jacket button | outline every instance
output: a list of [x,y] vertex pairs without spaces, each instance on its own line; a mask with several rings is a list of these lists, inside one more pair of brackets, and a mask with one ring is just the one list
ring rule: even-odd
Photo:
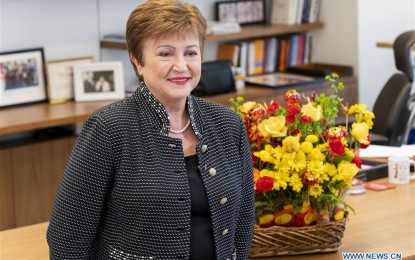
[[206,152],[208,148],[207,145],[203,145],[201,149],[202,153],[205,153]]
[[222,233],[222,235],[226,235],[228,233],[228,229],[224,229]]
[[210,168],[209,170],[209,174],[212,176],[215,176],[216,174],[216,170],[214,168]]
[[225,204],[227,202],[227,198],[225,197],[221,199],[220,202],[221,205]]

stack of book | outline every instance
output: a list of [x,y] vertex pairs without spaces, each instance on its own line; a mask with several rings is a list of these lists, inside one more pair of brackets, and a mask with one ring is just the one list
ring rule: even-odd
[[272,0],[271,19],[271,24],[291,24],[312,23],[317,22],[319,18],[320,6],[320,0]]
[[217,52],[216,60],[228,60],[232,61],[233,66],[241,68],[241,74],[249,76],[275,72],[281,72],[285,71],[287,67],[300,65],[309,63],[311,36],[308,34],[303,33],[301,34],[295,34],[276,37],[261,38],[238,42],[231,42],[219,44]]

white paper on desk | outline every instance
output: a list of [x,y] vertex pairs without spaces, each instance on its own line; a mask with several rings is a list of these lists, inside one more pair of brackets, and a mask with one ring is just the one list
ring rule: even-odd
[[365,149],[360,149],[359,152],[360,157],[383,157],[400,156],[411,157],[415,156],[415,145],[403,145],[400,147],[387,146],[375,145],[369,145],[369,147]]

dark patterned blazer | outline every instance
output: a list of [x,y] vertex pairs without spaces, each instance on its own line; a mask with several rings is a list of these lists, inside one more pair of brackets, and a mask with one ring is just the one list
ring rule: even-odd
[[[79,137],[70,155],[56,198],[52,216],[47,233],[51,259],[189,259],[190,243],[190,222],[191,216],[190,191],[181,140],[169,137],[169,121],[168,114],[159,102],[154,98],[145,85],[141,84],[133,95],[123,100],[98,109],[85,123]],[[196,150],[199,170],[206,188],[211,215],[216,255],[217,259],[247,259],[254,228],[254,197],[252,165],[245,129],[239,117],[228,108],[190,95],[187,102],[192,127],[199,140]]]

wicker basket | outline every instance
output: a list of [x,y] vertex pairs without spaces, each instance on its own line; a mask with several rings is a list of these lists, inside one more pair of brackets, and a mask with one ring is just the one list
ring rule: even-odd
[[268,228],[255,228],[254,235],[250,251],[250,257],[264,257],[290,255],[294,255],[320,253],[334,252],[339,249],[345,228],[345,220],[338,222],[332,222],[325,224],[320,224],[312,226],[298,227],[283,227],[275,226]]

